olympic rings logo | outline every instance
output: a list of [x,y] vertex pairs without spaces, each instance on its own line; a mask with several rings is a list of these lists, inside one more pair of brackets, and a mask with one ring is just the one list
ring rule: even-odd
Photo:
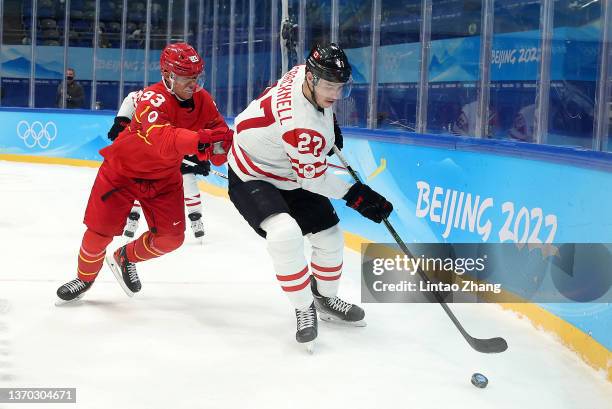
[[27,121],[23,120],[17,124],[16,132],[19,138],[23,140],[27,148],[34,148],[37,144],[41,149],[46,149],[57,136],[57,127],[54,122],[48,122],[44,125],[39,121],[35,121],[30,125]]

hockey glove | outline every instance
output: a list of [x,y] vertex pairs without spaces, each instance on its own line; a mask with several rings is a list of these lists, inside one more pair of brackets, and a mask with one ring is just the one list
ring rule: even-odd
[[216,142],[225,142],[229,141],[230,143],[233,139],[233,130],[226,127],[219,127],[221,128],[209,129],[200,129],[198,132],[199,139],[199,143],[205,145],[211,145]]
[[202,161],[199,160],[196,155],[189,155],[184,158],[181,164],[181,168],[180,169],[182,174],[199,174],[203,176],[208,176],[210,172],[210,162],[206,160]]
[[[201,130],[197,132],[200,134],[200,140],[197,157],[201,160],[210,160],[214,166],[219,166],[223,164],[227,161],[227,153],[228,153],[233,141],[233,130],[228,128],[218,128],[213,130]],[[209,135],[204,135],[208,131]]]
[[[337,122],[335,114],[333,116],[335,141],[334,143],[337,148],[341,150],[343,147],[343,136],[340,128]],[[332,149],[328,152],[327,156],[331,156],[334,154],[334,150]]]
[[393,209],[393,205],[381,195],[373,190],[368,186],[361,183],[362,182],[356,182],[349,190],[343,198],[348,206],[356,210],[365,217],[377,223],[379,223],[385,218],[389,216]]
[[130,122],[130,118],[120,116],[122,117],[115,117],[113,125],[108,132],[107,136],[110,141],[114,141],[116,139],[120,132],[124,130]]

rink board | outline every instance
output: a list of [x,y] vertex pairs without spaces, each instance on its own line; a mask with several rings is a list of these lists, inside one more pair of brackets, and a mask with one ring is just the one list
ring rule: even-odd
[[[508,233],[513,234],[518,242],[522,237],[535,237],[544,242],[558,243],[581,242],[611,243],[612,214],[605,209],[612,200],[612,191],[601,188],[612,185],[611,161],[606,155],[561,148],[552,148],[440,136],[410,134],[409,138],[395,133],[345,129],[345,154],[353,166],[368,183],[394,203],[395,211],[391,220],[405,242],[493,243],[510,240]],[[0,159],[96,166],[101,159],[97,151],[109,143],[106,134],[113,122],[113,112],[0,109],[0,117],[5,129],[0,136]],[[612,307],[608,304],[584,304],[572,303],[537,305],[528,304],[515,304],[512,309],[527,315],[538,325],[557,333],[569,347],[575,350],[594,367],[606,370],[611,379],[610,351],[612,347]],[[359,241],[392,242],[383,226],[372,224],[338,201],[336,207],[344,229],[351,232],[347,244],[358,249]],[[477,200],[483,209],[473,228],[469,222],[445,223],[440,222],[441,210],[436,203],[454,195],[465,204],[469,194],[472,206]],[[207,178],[205,188],[221,195],[226,181],[216,176]],[[541,214],[542,222],[539,231],[534,235],[536,222]],[[345,171],[336,168],[335,173],[348,177]],[[333,156],[330,162],[340,165]],[[517,222],[519,213],[524,217]],[[553,285],[545,280],[543,285]]]

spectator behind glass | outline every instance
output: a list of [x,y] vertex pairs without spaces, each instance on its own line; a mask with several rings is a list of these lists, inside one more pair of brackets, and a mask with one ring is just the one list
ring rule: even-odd
[[[84,96],[84,92],[82,86],[74,81],[75,76],[75,72],[73,68],[68,68],[66,71],[66,91],[67,95],[65,105],[66,108],[83,108]],[[62,108],[62,92],[63,84],[61,81],[57,90],[56,106]]]

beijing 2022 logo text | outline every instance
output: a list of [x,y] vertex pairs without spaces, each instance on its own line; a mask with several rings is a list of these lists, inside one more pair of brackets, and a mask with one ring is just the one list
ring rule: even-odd
[[57,136],[57,127],[54,122],[50,121],[43,125],[41,121],[35,121],[31,124],[25,120],[21,120],[17,125],[16,130],[18,137],[23,140],[26,147],[31,148],[38,146],[43,149],[48,148],[50,144]]

